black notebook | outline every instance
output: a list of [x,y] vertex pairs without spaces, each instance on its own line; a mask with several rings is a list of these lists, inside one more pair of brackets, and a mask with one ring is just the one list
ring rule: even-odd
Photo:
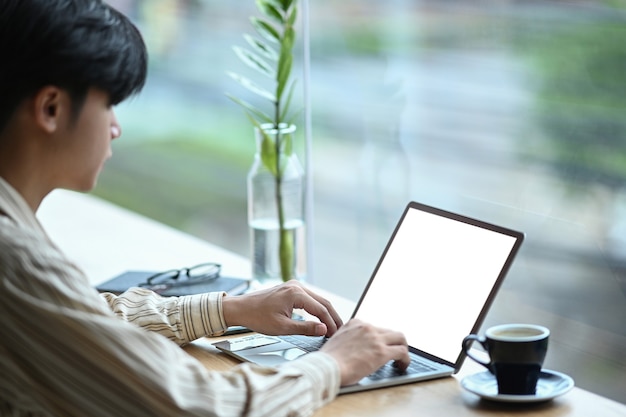
[[[160,290],[154,291],[161,295],[166,296],[180,296],[212,292],[219,292],[224,291],[230,295],[237,295],[246,291],[250,285],[250,280],[242,278],[221,276],[213,280],[194,283],[186,283],[185,285],[171,286]],[[109,292],[115,294],[120,294],[132,287],[140,287],[142,283],[146,282],[147,278],[155,274],[155,271],[127,271],[95,287],[100,292]]]

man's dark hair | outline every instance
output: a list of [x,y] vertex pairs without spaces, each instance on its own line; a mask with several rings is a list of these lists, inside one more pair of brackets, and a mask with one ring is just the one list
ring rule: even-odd
[[43,87],[53,85],[68,91],[72,99],[74,116],[78,115],[89,89],[95,87],[109,94],[112,106],[143,89],[147,73],[147,54],[145,45],[139,32],[127,17],[100,0],[0,0],[0,133],[21,101],[32,96]]

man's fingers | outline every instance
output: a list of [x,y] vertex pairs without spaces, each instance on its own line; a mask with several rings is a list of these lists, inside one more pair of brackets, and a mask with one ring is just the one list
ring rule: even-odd
[[394,361],[394,366],[401,370],[406,370],[410,364],[411,361],[408,352],[408,347],[399,346],[393,346],[389,349],[392,349],[392,357]]
[[329,309],[307,293],[305,293],[300,301],[300,305],[296,308],[301,308],[318,318],[321,322],[325,324],[327,328],[326,334],[330,336],[336,332],[341,322],[339,317],[339,324],[337,323],[337,319],[332,315],[337,313],[331,308]]
[[382,338],[384,353],[382,356],[388,358],[382,362],[385,363],[390,360],[394,360],[394,366],[403,371],[407,369],[411,361],[408,348],[405,337],[401,333],[389,331],[384,331]]
[[405,337],[403,333],[391,330],[386,330],[383,335],[383,339],[387,345],[401,345],[408,348],[408,344]]
[[405,370],[410,364],[410,357],[408,351],[408,345],[404,334],[396,331],[388,330],[383,330],[383,339],[388,348],[391,355],[391,359],[394,360],[394,365],[401,370]]
[[280,320],[282,324],[280,334],[314,336],[325,336],[327,332],[327,326],[323,323],[315,321],[306,321],[301,319],[281,318]]
[[327,332],[327,326],[323,323],[316,322],[312,321],[300,321],[292,320],[292,322],[290,334],[298,334],[308,336],[325,336]]
[[337,328],[341,327],[343,325],[343,321],[340,316],[338,312],[333,307],[331,302],[317,294],[306,288],[304,288],[307,293],[323,306],[324,306],[332,318]]
[[323,297],[310,290],[299,282],[292,280],[283,286],[283,288],[289,289],[293,297],[293,308],[303,309],[316,317],[327,326],[327,336],[332,336],[343,323],[341,318],[330,302]]

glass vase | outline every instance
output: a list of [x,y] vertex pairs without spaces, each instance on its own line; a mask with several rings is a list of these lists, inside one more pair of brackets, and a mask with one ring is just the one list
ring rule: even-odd
[[252,276],[262,286],[268,286],[292,279],[303,279],[305,266],[304,233],[305,222],[304,217],[304,171],[296,154],[292,149],[293,136],[297,128],[293,125],[282,125],[276,130],[272,124],[264,124],[254,129],[257,148],[252,166],[247,176],[248,208],[248,222],[250,229],[252,265]]

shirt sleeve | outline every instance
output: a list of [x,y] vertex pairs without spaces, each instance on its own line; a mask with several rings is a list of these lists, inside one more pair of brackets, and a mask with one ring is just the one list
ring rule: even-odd
[[[188,341],[200,334],[223,328],[223,324],[196,324],[196,319],[205,318],[213,307],[219,310],[220,294],[168,300],[135,291],[129,297],[116,297],[118,311],[114,314],[77,268],[70,263],[54,248],[17,230],[0,230],[0,317],[4,318],[0,331],[0,410],[11,410],[10,415],[107,416],[212,416],[287,417],[306,416],[335,397],[339,387],[339,368],[333,359],[324,353],[310,354],[284,366],[273,368],[242,364],[227,372],[211,371],[162,334],[150,331],[150,322],[157,316],[158,327],[167,327],[177,341]],[[146,318],[142,318],[134,304],[153,303]],[[207,313],[195,317],[197,305],[205,305]],[[129,322],[116,317],[127,307]],[[190,319],[194,324],[183,324]]]
[[122,294],[117,296],[110,293],[101,294],[113,312],[121,319],[160,334],[180,345],[184,345],[201,337],[222,335],[227,327],[223,315],[222,304],[223,292],[201,294],[177,297],[163,297],[149,290],[142,288],[132,288]]

